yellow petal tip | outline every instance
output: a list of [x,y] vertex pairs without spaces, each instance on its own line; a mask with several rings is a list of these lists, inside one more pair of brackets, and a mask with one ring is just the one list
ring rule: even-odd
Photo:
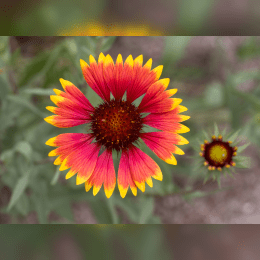
[[48,141],[47,140],[45,144],[49,146],[56,146],[55,143],[56,137],[52,137],[54,138],[50,138]]
[[172,155],[171,158],[169,158],[165,159],[165,162],[169,164],[176,165],[177,165],[177,161],[175,157]]
[[87,179],[85,177],[77,175],[76,180],[76,185],[79,185],[87,181]]

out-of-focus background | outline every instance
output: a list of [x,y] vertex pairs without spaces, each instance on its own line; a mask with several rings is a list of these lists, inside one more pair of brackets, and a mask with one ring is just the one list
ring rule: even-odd
[[[140,223],[150,224],[159,223],[219,224],[230,223],[260,223],[260,162],[259,158],[260,136],[260,37],[184,37],[177,36],[167,37],[11,37],[0,37],[0,208],[0,223],[58,223],[97,224]],[[83,185],[75,185],[75,177],[65,181],[66,171],[59,172],[59,167],[53,165],[54,157],[47,157],[51,147],[44,145],[48,139],[64,132],[85,132],[82,126],[65,129],[58,128],[46,123],[43,118],[52,114],[44,108],[52,104],[49,97],[53,93],[53,88],[61,89],[59,78],[67,79],[80,88],[94,105],[99,104],[95,94],[87,85],[80,70],[79,58],[87,61],[90,53],[97,58],[101,51],[112,56],[114,60],[120,52],[125,60],[130,53],[135,57],[144,54],[144,63],[152,57],[154,67],[164,64],[162,78],[169,77],[171,81],[168,88],[179,88],[175,96],[183,99],[183,104],[189,110],[183,113],[192,117],[183,123],[192,130],[182,135],[189,140],[191,144],[180,147],[185,151],[185,155],[176,157],[178,162],[176,166],[166,164],[149,150],[145,150],[161,167],[163,174],[163,181],[154,181],[154,188],[146,187],[145,193],[139,191],[136,198],[129,191],[125,199],[121,199],[117,186],[110,200],[105,197],[103,187],[95,198],[90,190],[87,194]],[[197,154],[190,145],[200,136],[203,129],[211,134],[215,121],[221,130],[226,126],[228,132],[241,129],[240,136],[241,144],[251,141],[251,145],[244,150],[244,155],[250,158],[249,169],[236,169],[235,178],[221,176],[221,190],[217,183],[210,180],[203,186],[204,174],[193,169],[196,160],[189,157]]]
[[0,241],[1,259],[6,260],[13,259],[20,260],[24,259],[39,260],[58,260],[109,259],[114,260],[127,259],[131,260],[152,259],[172,260],[174,259],[183,260],[187,259],[202,260],[217,260],[221,259],[236,260],[258,260],[260,252],[259,246],[260,238],[259,225],[35,225],[1,225],[0,230],[1,234]]
[[[81,34],[89,35],[95,31],[101,32],[107,35],[112,34],[119,35],[131,32],[123,30],[121,25],[132,27],[132,34],[135,27],[142,27],[136,34],[147,35],[258,35],[260,30],[259,21],[260,8],[259,1],[255,0],[250,1],[244,0],[164,0],[157,1],[153,0],[146,0],[141,2],[137,0],[98,0],[94,1],[88,0],[83,1],[77,0],[72,1],[68,0],[38,1],[27,0],[25,1],[9,0],[1,3],[0,8],[0,23],[5,26],[0,27],[1,35],[58,35],[66,33]],[[95,30],[90,31],[90,27]]]

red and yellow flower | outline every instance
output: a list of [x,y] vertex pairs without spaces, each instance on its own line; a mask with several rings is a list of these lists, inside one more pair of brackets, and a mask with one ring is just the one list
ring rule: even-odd
[[[72,83],[64,79],[60,79],[64,92],[54,88],[55,95],[50,97],[57,107],[47,107],[48,110],[56,114],[45,119],[48,123],[61,128],[66,128],[89,123],[90,133],[64,133],[48,140],[47,145],[59,147],[49,153],[49,156],[58,156],[54,162],[55,165],[60,165],[60,171],[70,169],[66,176],[66,180],[77,173],[76,184],[85,183],[85,188],[88,192],[93,185],[93,194],[97,195],[103,183],[106,196],[110,197],[115,189],[116,181],[116,175],[113,163],[112,151],[116,151],[121,154],[117,178],[118,187],[121,196],[124,198],[130,185],[133,194],[137,195],[137,188],[144,192],[146,183],[151,187],[153,186],[152,179],[162,180],[162,173],[157,163],[145,153],[136,146],[139,138],[161,159],[170,164],[178,164],[173,154],[185,154],[177,145],[188,144],[187,140],[178,134],[188,132],[189,128],[179,123],[186,120],[190,117],[178,114],[188,109],[180,104],[182,100],[178,98],[170,98],[176,93],[177,89],[166,90],[170,82],[169,78],[159,80],[163,66],[159,66],[151,70],[152,58],[143,66],[143,55],[138,56],[134,61],[130,54],[123,64],[122,57],[119,53],[115,65],[110,55],[105,56],[101,53],[97,62],[91,54],[89,60],[89,66],[85,61],[80,60],[81,66],[85,80],[88,84],[104,101],[98,106],[94,107],[80,90]],[[158,129],[158,132],[144,132],[144,124]],[[136,106],[133,102],[144,94],[141,104]]]

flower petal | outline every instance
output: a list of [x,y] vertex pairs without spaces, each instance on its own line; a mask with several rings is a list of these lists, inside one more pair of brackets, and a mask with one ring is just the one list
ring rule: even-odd
[[172,110],[178,106],[182,101],[181,99],[177,98],[169,98],[177,92],[177,89],[172,89],[165,91],[169,83],[169,79],[162,79],[151,85],[147,91],[140,104],[138,108],[139,108],[140,112],[145,113],[159,113],[166,112]]
[[[73,101],[77,100],[79,104],[84,106],[85,107],[89,108],[89,111],[94,111],[94,108],[86,97],[74,84],[69,81],[65,80],[61,78],[60,77],[60,82],[63,88],[67,94],[74,98]],[[61,93],[60,94],[61,96]]]
[[86,181],[85,186],[86,191],[90,191],[89,190],[94,184],[93,191],[94,196],[98,193],[104,181],[104,188],[107,198],[111,197],[112,194],[114,190],[116,184],[116,180],[115,171],[113,163],[112,152],[110,151],[105,150],[98,158],[96,166],[90,178]]
[[87,123],[92,119],[90,113],[94,111],[93,107],[80,90],[71,83],[62,79],[60,79],[66,92],[58,91],[60,90],[55,90],[56,95],[51,95],[50,98],[58,107],[49,106],[45,108],[59,116],[52,116],[45,118],[45,121],[55,126],[63,128],[71,127]]
[[161,130],[166,131],[177,133],[185,133],[190,131],[190,129],[184,125],[178,123],[191,118],[188,116],[177,114],[176,114],[175,110],[173,110],[168,112],[162,113],[152,113],[147,116],[143,119],[144,124],[146,124],[150,126]]
[[129,184],[133,194],[136,196],[137,194],[137,189],[132,177],[130,170],[128,154],[128,152],[124,151],[123,150],[121,157],[119,165],[117,181],[118,182],[118,186],[121,197],[123,198],[127,195],[126,194],[129,186]]
[[175,158],[172,154],[172,153],[179,154],[184,154],[184,153],[181,149],[174,145],[176,144],[178,145],[188,143],[186,139],[179,135],[174,133],[166,132],[151,132],[149,133],[143,133],[142,132],[141,137],[147,146],[161,159],[170,164],[175,164],[176,166],[177,162]]
[[50,116],[43,119],[47,122],[57,127],[62,128],[66,128],[73,127],[79,125],[84,124],[88,121],[84,120],[79,120],[67,118],[61,117],[63,116],[53,115],[55,116]]
[[85,141],[89,143],[91,143],[92,139],[90,135],[89,134],[77,133],[65,133],[49,139],[45,144],[51,146],[57,146],[55,147],[66,145],[69,143],[79,142],[81,141]]
[[128,157],[129,155],[129,160],[130,170],[133,180],[138,188],[143,192],[145,191],[145,182],[147,182],[151,185],[150,177],[152,176],[156,179],[162,180],[162,174],[160,169],[158,165],[146,154],[138,148],[134,146],[132,146],[129,150]]
[[133,79],[130,86],[127,89],[127,99],[130,103],[134,101],[134,100],[138,98],[145,93],[150,86],[158,80],[161,74],[163,66],[159,66],[152,70],[151,72],[150,68],[151,69],[152,60],[150,59],[142,68],[139,60],[138,60],[134,62],[133,71]]
[[121,54],[119,54],[117,58],[116,64],[114,65],[113,61],[110,55],[107,55],[103,66],[103,70],[105,81],[106,83],[113,95],[116,100],[122,98],[126,90],[131,83],[133,75],[133,62],[131,62],[129,57],[128,57],[123,66],[123,62]]
[[103,53],[101,53],[99,57],[98,65],[96,62],[93,56],[91,54],[89,59],[90,61],[90,65],[89,65],[84,61],[81,58],[80,62],[83,75],[86,81],[91,88],[104,100],[109,101],[110,99],[110,91],[104,80],[103,73],[103,65],[105,62],[105,57]]
[[93,139],[90,134],[72,133],[66,133],[50,139],[46,143],[47,145],[56,146],[60,146],[49,153],[49,156],[54,156],[59,155],[59,157],[55,160],[54,164],[57,165],[61,164],[60,171],[67,170],[65,169],[71,168],[71,169],[66,176],[66,178],[70,178],[78,172],[77,179],[77,184],[80,184],[86,181],[91,175],[95,167],[98,155],[100,149],[95,143],[91,144]]

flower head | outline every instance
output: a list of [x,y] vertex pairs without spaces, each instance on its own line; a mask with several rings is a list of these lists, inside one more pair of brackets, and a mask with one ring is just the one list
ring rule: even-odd
[[[162,71],[162,65],[151,70],[152,63],[151,59],[142,67],[143,58],[141,54],[134,61],[130,54],[123,65],[122,57],[119,53],[115,65],[110,55],[105,56],[101,53],[97,62],[90,54],[89,65],[84,61],[80,60],[81,66],[85,80],[88,84],[104,101],[98,106],[94,108],[89,101],[79,89],[70,82],[62,79],[60,81],[65,92],[55,89],[56,95],[51,96],[51,100],[58,106],[46,108],[55,114],[44,119],[49,123],[55,126],[63,128],[85,124],[89,124],[90,133],[66,133],[50,139],[46,143],[47,145],[59,147],[49,153],[49,156],[59,156],[53,163],[60,166],[60,171],[70,169],[66,176],[66,180],[77,173],[76,184],[85,183],[85,188],[88,192],[93,185],[93,195],[97,194],[104,183],[105,194],[109,198],[112,194],[116,184],[116,176],[113,162],[112,151],[116,151],[121,154],[117,178],[118,186],[121,196],[125,198],[129,185],[133,194],[137,195],[137,187],[144,192],[145,188],[145,181],[151,188],[153,185],[151,177],[158,180],[162,180],[162,173],[156,162],[136,146],[140,138],[158,157],[170,164],[178,164],[173,154],[185,154],[177,145],[188,144],[188,141],[178,134],[188,132],[190,129],[180,123],[190,117],[178,114],[188,109],[180,105],[182,100],[178,98],[170,98],[176,93],[176,89],[167,90],[169,79],[159,79]],[[157,128],[158,132],[144,132],[145,125]],[[144,94],[140,104],[136,106],[133,102]]]
[[220,181],[221,171],[226,176],[227,172],[232,178],[233,176],[230,171],[235,172],[234,169],[235,166],[241,168],[247,168],[248,162],[248,158],[239,155],[249,144],[241,146],[235,146],[240,142],[234,140],[237,139],[239,131],[238,131],[232,135],[225,136],[225,129],[222,134],[223,135],[219,135],[219,129],[215,123],[215,131],[213,135],[209,138],[208,134],[204,132],[206,138],[203,143],[200,143],[200,150],[197,154],[203,159],[199,161],[198,167],[195,167],[195,171],[200,166],[206,170],[206,176],[204,180],[204,184],[211,175],[213,180],[217,179],[220,187]]

